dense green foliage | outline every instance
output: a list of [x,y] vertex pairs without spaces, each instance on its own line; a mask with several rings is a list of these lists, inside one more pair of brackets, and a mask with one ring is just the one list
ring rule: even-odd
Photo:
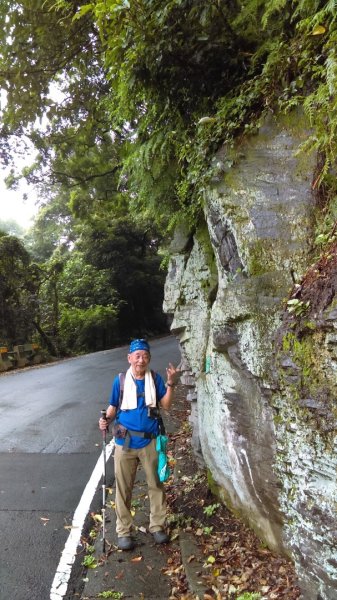
[[[255,129],[268,111],[288,111],[298,107],[303,108],[313,129],[302,149],[319,151],[321,163],[316,174],[315,187],[324,180],[335,160],[337,115],[336,90],[337,63],[335,53],[337,30],[336,22],[337,4],[334,0],[323,2],[315,0],[248,0],[239,2],[172,0],[164,4],[160,1],[128,2],[123,0],[106,2],[97,0],[83,8],[82,13],[91,8],[106,49],[106,64],[113,97],[110,109],[112,121],[116,126],[126,121],[134,124],[138,134],[131,146],[126,167],[132,175],[141,200],[148,205],[149,192],[154,189],[165,199],[161,174],[169,172],[173,163],[176,167],[174,191],[177,207],[193,216],[203,204],[203,193],[206,181],[216,170],[211,160],[220,144],[233,141],[241,132]],[[148,183],[147,171],[152,174],[152,182]]]
[[[8,103],[4,113],[3,143],[27,130],[37,117],[46,114],[50,120],[48,128],[31,134],[40,153],[37,163],[48,167],[48,180],[73,186],[71,204],[80,213],[94,202],[93,188],[87,185],[90,180],[97,186],[99,177],[110,198],[127,187],[129,207],[145,212],[166,228],[186,213],[191,221],[196,220],[203,203],[203,191],[207,179],[217,169],[211,159],[221,143],[230,142],[242,132],[256,128],[261,116],[269,111],[303,108],[313,128],[303,150],[315,149],[320,152],[321,162],[316,175],[316,186],[326,179],[335,157],[336,97],[335,91],[337,68],[335,49],[337,32],[335,0],[324,2],[316,0],[249,0],[224,2],[220,0],[170,0],[164,3],[159,0],[96,0],[92,2],[25,0],[19,3],[3,3],[2,38],[5,49],[1,70],[3,85],[8,94]],[[54,102],[48,95],[49,86],[56,83],[62,91],[62,102]],[[110,167],[111,185],[107,186],[106,172]]]
[[[39,314],[57,338],[61,324],[69,347],[79,338],[76,323],[95,320],[111,322],[117,336],[129,325],[133,332],[138,325],[151,332],[151,315],[155,313],[157,330],[162,327],[160,311],[164,275],[159,271],[158,244],[182,218],[193,229],[202,216],[205,186],[224,166],[214,158],[219,147],[226,143],[233,161],[241,136],[256,129],[267,114],[300,110],[306,114],[311,131],[299,152],[317,152],[318,162],[311,186],[323,195],[326,206],[325,223],[332,227],[336,192],[335,173],[337,111],[336,0],[166,0],[94,0],[88,3],[75,0],[6,0],[0,7],[0,40],[4,50],[0,60],[0,81],[8,102],[2,106],[1,151],[3,162],[10,163],[12,154],[30,139],[37,151],[35,162],[23,174],[38,186],[40,200],[43,206],[27,244],[33,256],[50,274],[42,284],[46,309]],[[70,274],[79,261],[82,265],[82,289],[69,287]],[[87,276],[92,278],[94,295],[84,291]],[[56,279],[53,265],[61,256],[62,268]],[[8,183],[14,185],[19,174],[13,171]],[[326,234],[326,224],[319,231]]]
[[[44,245],[45,261],[41,260],[42,255],[41,244],[34,245],[34,229],[30,236],[29,247],[41,258],[36,263],[18,238],[2,233],[0,239],[1,253],[0,270],[1,288],[0,309],[0,345],[12,345],[33,339],[43,345],[53,355],[99,350],[110,347],[135,335],[153,335],[167,331],[167,323],[161,309],[163,298],[164,272],[160,270],[160,258],[157,252],[158,241],[153,226],[138,225],[130,220],[120,218],[109,222],[98,222],[82,227],[80,236],[73,247],[66,238],[62,244],[54,247],[52,237],[49,249]],[[39,236],[42,229],[39,223]]]
[[157,236],[155,227],[149,223],[136,224],[134,220],[123,218],[103,222],[98,220],[86,228],[85,235],[79,243],[79,247],[83,254],[85,262],[91,265],[100,272],[104,271],[107,275],[108,289],[114,289],[118,291],[119,308],[119,322],[120,338],[124,332],[128,337],[133,334],[140,335],[145,332],[152,334],[165,330],[166,320],[161,310],[163,299],[164,273],[160,269],[161,260],[158,254],[158,248],[159,240]]
[[0,233],[0,320],[1,326],[0,341],[0,345],[5,345],[12,342],[17,343],[18,340],[26,335],[32,335],[33,329],[33,320],[37,309],[35,301],[38,282],[38,273],[36,267],[31,264],[30,257],[20,240],[14,236],[3,233]]

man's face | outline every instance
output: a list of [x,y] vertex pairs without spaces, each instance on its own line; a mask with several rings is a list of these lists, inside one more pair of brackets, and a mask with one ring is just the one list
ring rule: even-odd
[[143,377],[145,374],[148,365],[150,361],[150,353],[144,350],[138,350],[128,354],[128,361],[132,368],[134,376],[139,377]]

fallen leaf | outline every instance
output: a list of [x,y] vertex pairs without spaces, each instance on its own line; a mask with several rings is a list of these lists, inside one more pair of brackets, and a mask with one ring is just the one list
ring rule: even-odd
[[191,555],[187,560],[188,563],[192,562],[195,558],[195,555]]
[[124,571],[121,571],[115,575],[115,579],[118,580],[122,579],[124,576]]
[[211,555],[207,558],[207,562],[211,564],[214,564],[216,560],[217,559],[213,556]]
[[92,518],[96,521],[102,523],[103,521],[102,515],[98,514],[92,514]]
[[139,557],[135,557],[131,559],[131,562],[139,562],[143,560],[143,556],[137,556]]
[[176,569],[175,568],[173,572],[176,573],[180,572],[184,570],[184,567],[182,563],[181,565],[179,565]]

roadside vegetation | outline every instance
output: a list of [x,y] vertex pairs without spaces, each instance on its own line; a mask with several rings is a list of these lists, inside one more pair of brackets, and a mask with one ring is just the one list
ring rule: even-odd
[[164,273],[160,268],[161,259],[158,255],[158,237],[151,226],[146,230],[126,219],[107,222],[99,231],[93,228],[78,239],[71,249],[65,242],[44,255],[37,253],[35,243],[0,231],[0,346],[9,347],[29,341],[37,342],[45,356],[62,356],[106,349],[127,341],[131,336],[144,335],[153,336],[167,331],[167,322],[162,312]]

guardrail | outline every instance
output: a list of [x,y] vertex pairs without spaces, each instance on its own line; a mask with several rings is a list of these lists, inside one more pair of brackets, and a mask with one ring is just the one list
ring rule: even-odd
[[15,345],[11,351],[5,346],[0,346],[0,372],[6,371],[13,368],[26,366],[32,364],[39,364],[42,360],[38,344],[26,343],[25,344]]

